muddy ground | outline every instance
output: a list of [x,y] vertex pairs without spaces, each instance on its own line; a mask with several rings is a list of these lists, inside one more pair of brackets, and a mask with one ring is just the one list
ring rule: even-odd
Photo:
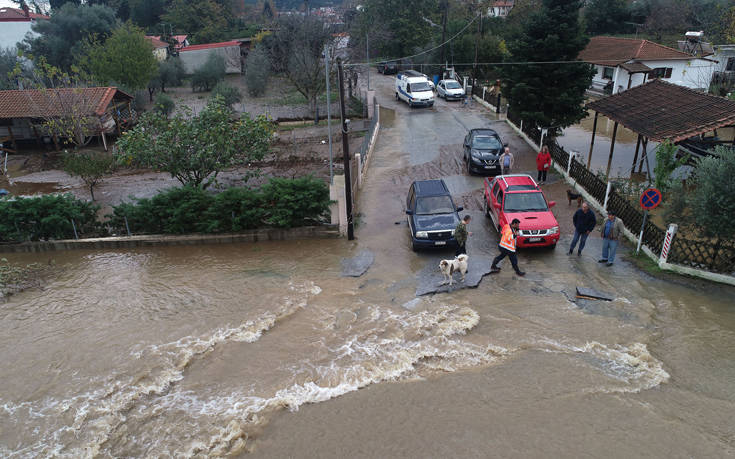
[[[271,151],[262,161],[252,163],[248,166],[224,171],[217,175],[217,188],[224,188],[232,186],[259,186],[272,177],[294,178],[309,175],[329,181],[329,150],[327,128],[319,126],[279,132]],[[8,156],[8,177],[0,174],[0,188],[5,188],[13,195],[26,196],[58,192],[70,192],[80,199],[92,199],[89,190],[78,177],[72,177],[61,169],[61,152],[27,151],[26,153]],[[104,178],[94,189],[96,202],[101,205],[101,216],[109,213],[112,206],[133,198],[150,198],[162,190],[181,185],[167,173],[125,168]],[[338,126],[333,125],[333,168],[335,174],[342,174],[342,142]],[[359,152],[365,132],[357,131],[350,135],[350,152]],[[257,171],[259,175],[244,182],[243,178],[252,171]]]

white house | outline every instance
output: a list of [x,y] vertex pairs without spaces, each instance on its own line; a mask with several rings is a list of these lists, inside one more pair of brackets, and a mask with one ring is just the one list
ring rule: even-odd
[[493,17],[507,17],[514,5],[514,0],[499,0],[493,2],[490,8],[488,8],[488,16]]
[[590,90],[615,94],[642,84],[650,79],[659,78],[667,82],[697,90],[707,91],[718,62],[708,56],[697,56],[646,40],[600,36],[591,38],[586,48],[579,54],[578,58],[595,66],[596,73],[593,77]]
[[31,26],[37,20],[49,19],[49,17],[44,15],[30,12],[29,8],[21,9],[6,7],[0,7],[0,48],[16,48],[18,42],[22,42],[28,32],[32,33]]

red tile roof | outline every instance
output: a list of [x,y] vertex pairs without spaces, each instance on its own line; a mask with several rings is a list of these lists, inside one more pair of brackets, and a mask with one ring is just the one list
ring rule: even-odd
[[73,105],[83,105],[85,115],[103,115],[109,104],[115,97],[132,100],[132,97],[114,87],[93,87],[95,88],[28,90],[12,90],[0,91],[0,119],[23,118],[44,118],[62,116],[66,107]]
[[152,44],[155,50],[156,49],[162,48],[166,48],[168,47],[168,43],[164,42],[157,37],[155,36],[146,36],[145,38],[149,40]]
[[679,60],[696,58],[692,55],[647,40],[599,36],[591,38],[587,46],[578,56],[580,60],[594,64],[612,66],[632,60],[644,61],[649,60]]
[[675,142],[726,126],[735,125],[735,101],[703,93],[657,79],[617,94],[589,103],[586,108],[596,111],[653,141],[659,142],[668,139]]
[[240,41],[228,41],[226,42],[212,43],[195,45],[191,45],[187,47],[181,49],[181,52],[191,51],[205,49],[222,48],[220,47],[240,46]]
[[49,16],[44,15],[35,13],[29,11],[28,16],[26,16],[26,13],[21,9],[6,7],[2,7],[0,10],[0,22],[18,22],[29,21],[33,19],[49,19]]
[[[189,35],[174,35],[170,36],[178,43],[174,45],[174,49],[179,50],[183,48],[184,47],[184,43],[187,39]],[[151,36],[159,40],[161,39],[161,38],[160,34],[156,36]]]

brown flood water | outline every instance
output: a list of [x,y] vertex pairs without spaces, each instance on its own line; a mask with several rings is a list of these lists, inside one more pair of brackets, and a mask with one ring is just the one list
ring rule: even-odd
[[[502,272],[485,278],[478,288],[415,298],[417,273],[451,254],[442,252],[414,254],[409,248],[402,212],[408,171],[416,169],[421,153],[438,159],[443,174],[462,164],[445,161],[448,142],[417,144],[400,140],[408,125],[418,138],[431,136],[437,124],[481,122],[473,112],[421,112],[396,118],[381,133],[359,206],[363,214],[356,241],[330,240],[6,256],[16,262],[56,260],[59,272],[40,289],[27,290],[0,303],[0,457],[206,457],[219,456],[274,457],[723,457],[735,455],[735,314],[733,289],[703,284],[678,284],[650,278],[622,260],[605,270],[596,261],[600,241],[591,236],[582,258],[566,256],[567,235],[555,251],[524,251],[519,255],[527,277],[516,278],[506,264]],[[469,254],[495,255],[497,237],[478,211],[473,213]],[[361,278],[342,278],[339,261],[365,248],[375,253],[375,262]],[[614,301],[582,304],[570,302],[578,284],[614,294]],[[475,186],[480,177],[451,181],[456,186]]]

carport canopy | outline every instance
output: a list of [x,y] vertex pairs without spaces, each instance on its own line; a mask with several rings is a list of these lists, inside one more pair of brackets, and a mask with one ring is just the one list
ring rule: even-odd
[[723,127],[735,125],[735,101],[703,93],[656,79],[644,84],[614,95],[591,102],[585,107],[595,111],[593,130],[588,162],[589,168],[593,148],[598,114],[602,114],[615,122],[607,170],[609,176],[618,123],[639,135],[633,164],[635,169],[641,141],[645,147],[641,162],[646,155],[646,146],[649,140],[660,142],[668,140],[674,143]]

